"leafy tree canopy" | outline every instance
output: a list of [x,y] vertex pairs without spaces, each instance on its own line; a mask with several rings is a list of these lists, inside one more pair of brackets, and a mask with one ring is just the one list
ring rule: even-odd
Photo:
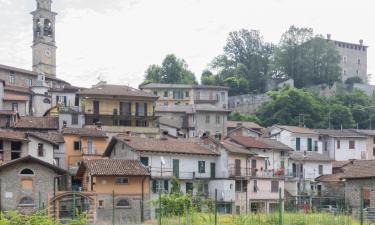
[[178,58],[172,54],[168,54],[164,59],[161,65],[156,65],[154,64],[149,66],[145,72],[145,81],[141,84],[156,83],[180,84],[197,84],[196,79],[194,73],[189,70],[188,66],[184,60]]

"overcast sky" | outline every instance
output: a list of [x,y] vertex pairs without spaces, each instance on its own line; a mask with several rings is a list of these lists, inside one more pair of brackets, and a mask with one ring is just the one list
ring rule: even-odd
[[[110,83],[127,84],[136,87],[142,82],[146,68],[151,64],[160,64],[166,54],[173,53],[186,61],[199,80],[201,72],[214,57],[221,53],[229,32],[243,28],[260,30],[266,41],[278,43],[280,36],[292,24],[299,26],[312,27],[316,33],[324,34],[331,33],[333,39],[349,42],[358,43],[359,39],[364,39],[364,44],[369,45],[368,58],[368,74],[374,73],[375,65],[375,55],[373,47],[375,43],[375,31],[373,25],[375,20],[374,1],[370,0],[54,0],[53,10],[58,13],[56,26],[57,58],[57,76],[75,85],[88,87],[97,82],[99,76]],[[29,13],[36,8],[36,0],[0,0],[0,63],[31,70],[32,17]]]

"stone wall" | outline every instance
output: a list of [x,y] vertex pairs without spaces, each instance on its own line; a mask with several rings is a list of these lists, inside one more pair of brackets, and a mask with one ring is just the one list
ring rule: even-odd
[[370,203],[370,207],[375,207],[375,189],[374,191],[375,183],[375,179],[368,178],[370,179],[347,179],[345,183],[345,201],[346,205],[350,207],[352,210],[352,215],[357,218],[358,218],[359,214],[360,204],[361,188],[368,189],[369,191]]
[[246,114],[254,114],[258,107],[263,103],[270,100],[270,97],[265,94],[247,94],[249,95],[245,95],[233,96],[229,97],[229,109],[233,111],[237,110],[241,113]]

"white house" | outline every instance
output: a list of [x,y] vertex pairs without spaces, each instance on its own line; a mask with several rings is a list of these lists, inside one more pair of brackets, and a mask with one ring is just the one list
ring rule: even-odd
[[351,130],[342,130],[320,129],[315,130],[319,133],[320,140],[322,141],[323,148],[322,153],[325,155],[336,161],[340,161],[352,159],[366,159],[367,153],[367,136],[358,133]]
[[322,186],[314,184],[315,178],[319,177],[319,176],[332,174],[332,159],[331,159],[325,155],[315,152],[311,152],[307,151],[301,152],[293,151],[290,155],[288,169],[286,173],[285,189],[288,191],[290,195],[295,197],[300,196],[304,196],[307,198],[298,198],[299,201],[308,201],[313,196],[322,191]]
[[322,153],[321,143],[319,141],[319,134],[315,131],[311,129],[303,127],[294,126],[278,125],[273,125],[269,130],[269,137],[278,141],[284,144],[297,151],[313,151],[317,152]]

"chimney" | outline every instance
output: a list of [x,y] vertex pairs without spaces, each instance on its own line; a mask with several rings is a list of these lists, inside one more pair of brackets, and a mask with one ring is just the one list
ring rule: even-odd
[[363,44],[363,40],[361,39],[360,38],[359,42],[362,47]]
[[350,164],[354,164],[355,159],[349,159]]
[[331,40],[331,34],[327,34],[327,40]]

